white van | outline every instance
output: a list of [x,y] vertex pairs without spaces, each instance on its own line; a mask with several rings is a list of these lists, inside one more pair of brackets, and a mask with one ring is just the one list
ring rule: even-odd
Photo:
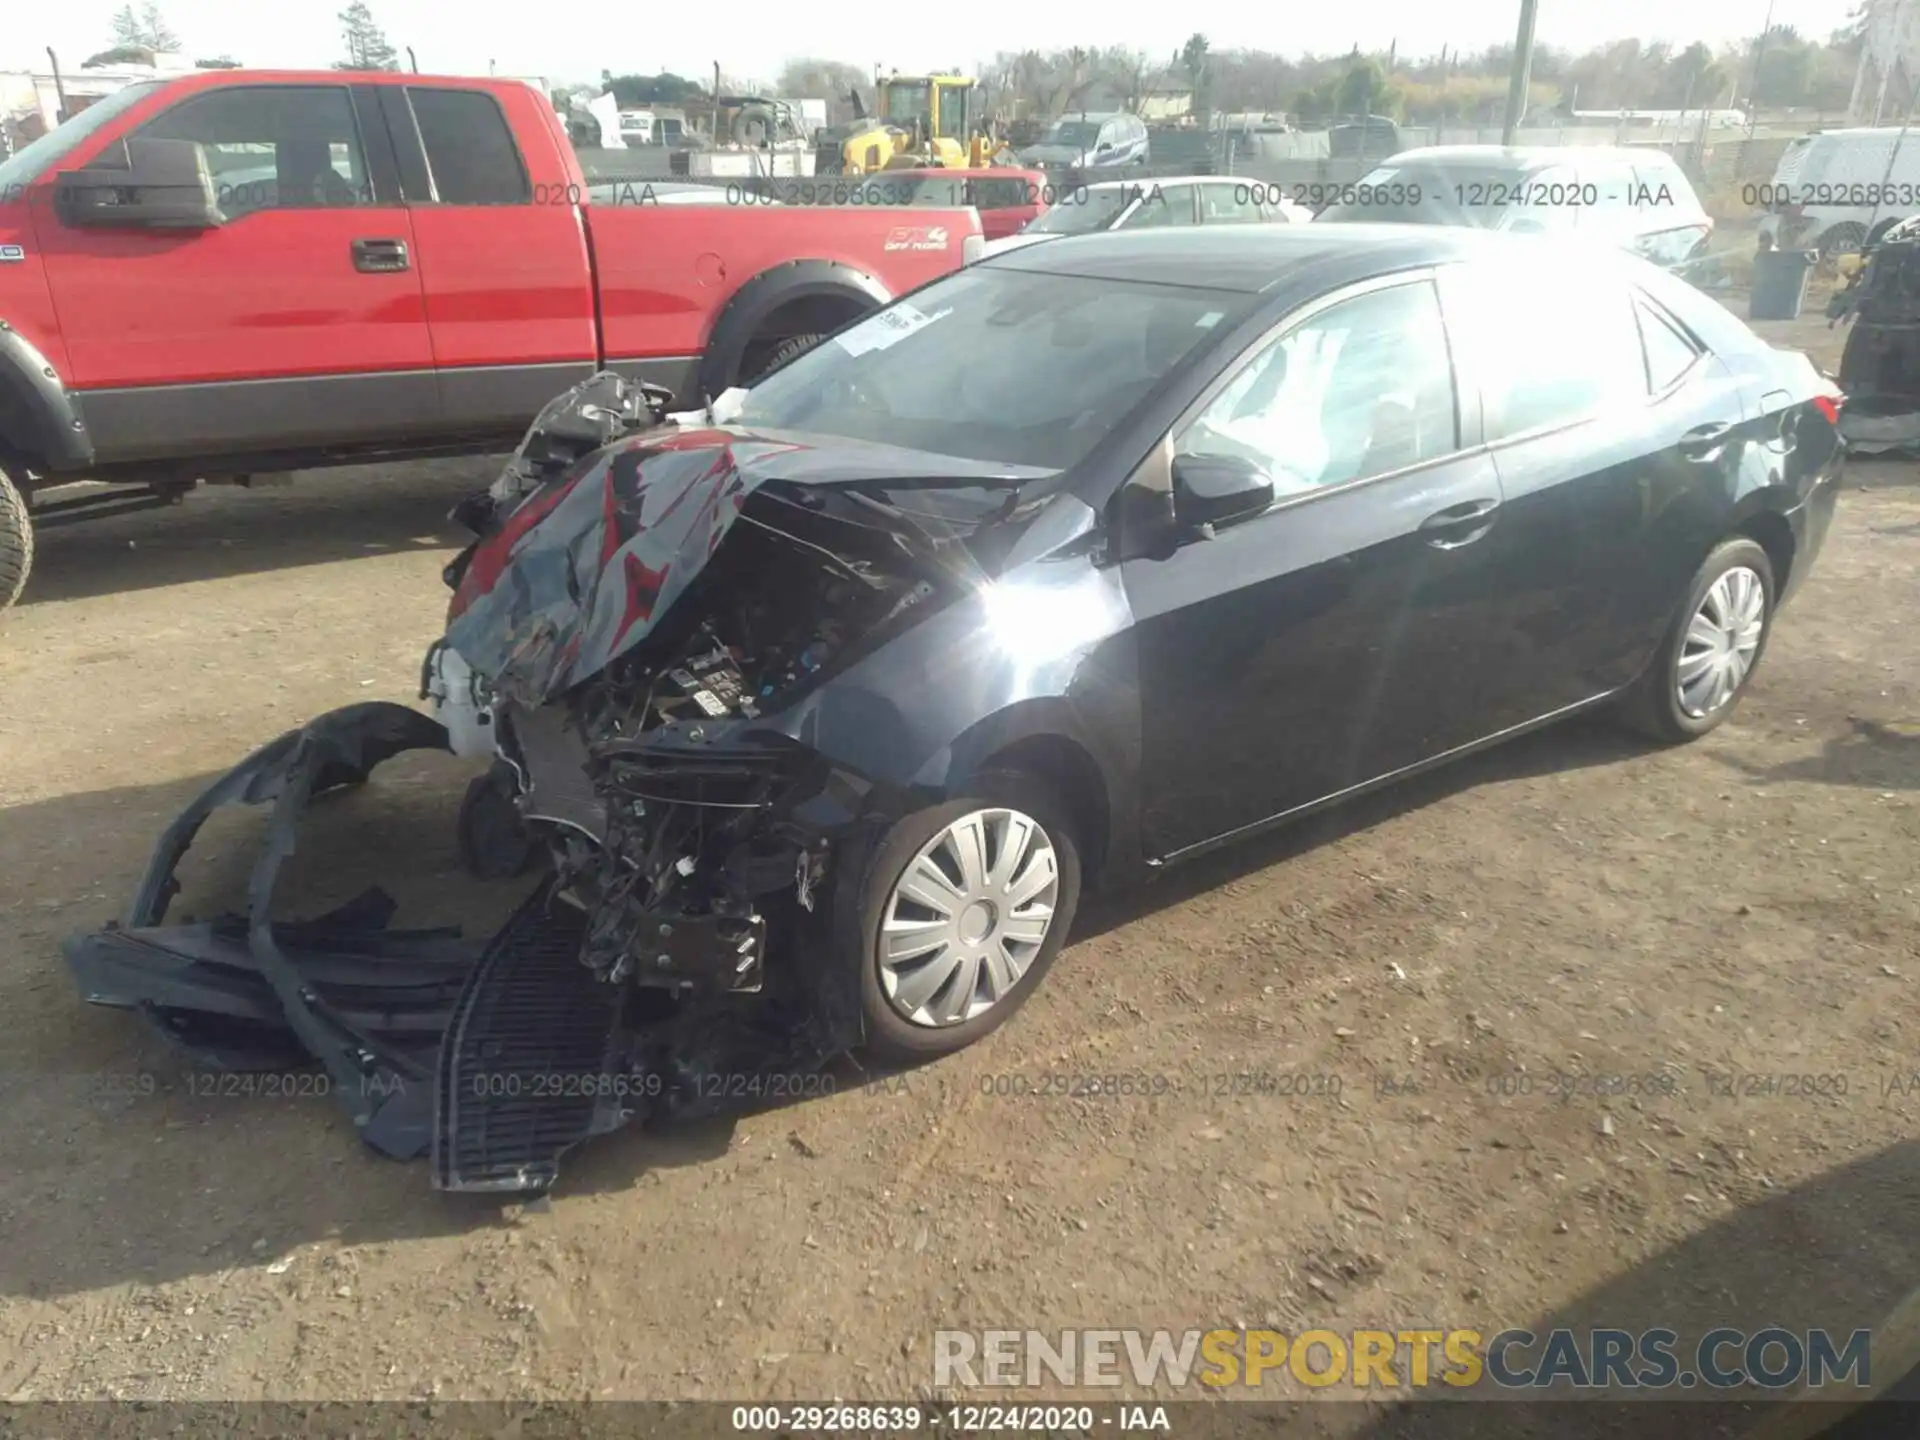
[[1826,257],[1859,249],[1877,222],[1920,214],[1920,128],[1903,133],[1896,127],[1834,129],[1793,140],[1782,157],[1770,182],[1747,186],[1742,199],[1765,210],[1758,229],[1781,249],[1816,249]]

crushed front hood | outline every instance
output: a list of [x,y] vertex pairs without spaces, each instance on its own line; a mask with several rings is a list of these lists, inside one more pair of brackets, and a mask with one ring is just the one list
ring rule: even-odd
[[955,485],[1005,483],[1008,468],[880,445],[757,433],[737,427],[688,430],[663,426],[608,445],[581,460],[567,475],[533,492],[475,549],[456,590],[445,641],[502,696],[531,710],[594,676],[642,642],[712,558],[753,492],[774,481],[795,485],[911,485],[932,480]]

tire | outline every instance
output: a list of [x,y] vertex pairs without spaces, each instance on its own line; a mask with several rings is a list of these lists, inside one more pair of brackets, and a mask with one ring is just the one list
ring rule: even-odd
[[817,346],[824,337],[819,332],[793,336],[781,341],[756,364],[752,359],[744,363],[738,383],[744,386],[751,385],[791,359]]
[[[1750,539],[1734,538],[1719,544],[1697,573],[1688,594],[1652,661],[1621,703],[1619,716],[1632,728],[1662,743],[1677,744],[1695,740],[1717,728],[1734,711],[1764,656],[1774,616],[1775,578],[1766,550]],[[1746,657],[1736,676],[1723,664],[1700,667],[1701,642],[1694,629],[1697,616],[1708,620],[1705,630],[1713,628],[1711,615],[1702,614],[1720,581],[1740,571],[1758,584],[1757,632],[1750,646],[1735,644],[1731,648]],[[1703,706],[1684,703],[1680,688],[1683,664],[1698,678],[1717,668],[1733,679],[1732,689],[1717,701]],[[1716,603],[1724,614],[1730,602],[1737,613],[1743,582],[1735,579],[1717,593]],[[1751,626],[1739,625],[1733,631],[1749,634]]]
[[[988,1035],[1019,1009],[1048,973],[1070,930],[1080,895],[1081,863],[1067,808],[1044,782],[1021,774],[983,774],[963,797],[915,813],[895,823],[879,843],[858,886],[850,924],[840,927],[841,945],[857,958],[865,1050],[880,1064],[911,1064],[955,1052]],[[910,964],[891,968],[884,963],[883,930],[891,912],[897,925],[938,925],[932,909],[903,896],[895,907],[895,889],[930,847],[937,847],[955,824],[980,815],[984,831],[998,839],[1018,831],[1005,818],[1011,814],[1036,826],[1054,861],[1051,914],[1035,950],[1026,951],[1015,981],[988,999],[995,971],[965,958],[918,1008],[918,1020],[906,1012],[919,993],[908,988],[924,966],[940,967],[941,949],[925,957],[901,955]],[[1038,859],[1031,840],[1009,881],[1025,879]],[[950,876],[961,873],[948,852],[933,862]],[[982,914],[967,906],[953,922],[970,924]],[[957,983],[971,975],[974,985],[963,997]],[[932,1023],[933,1011],[945,1011],[944,1023]]]
[[0,613],[12,606],[22,593],[33,563],[34,553],[34,534],[25,498],[5,472],[0,470]]

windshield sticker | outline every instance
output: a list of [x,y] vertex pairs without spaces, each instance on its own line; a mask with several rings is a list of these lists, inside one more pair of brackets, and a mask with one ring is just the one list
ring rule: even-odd
[[906,304],[900,304],[875,315],[840,338],[837,343],[850,354],[859,355],[874,351],[883,351],[951,312],[948,308],[929,316]]

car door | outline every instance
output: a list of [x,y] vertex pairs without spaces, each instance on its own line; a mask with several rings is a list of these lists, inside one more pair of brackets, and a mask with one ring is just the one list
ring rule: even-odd
[[[594,273],[579,206],[586,199],[563,183],[534,184],[500,97],[488,91],[439,83],[386,87],[381,94],[396,141],[402,180],[411,213],[445,420],[451,428],[520,429],[556,394],[590,374],[598,358]],[[527,111],[541,98],[530,88],[509,98],[521,107],[522,134],[542,138],[550,132]],[[558,162],[549,155],[544,174]]]
[[1658,549],[1728,460],[1716,438],[1745,415],[1739,385],[1728,369],[1707,354],[1654,396],[1640,326],[1645,304],[1620,265],[1505,258],[1457,267],[1447,286],[1448,318],[1466,369],[1481,389],[1487,434],[1504,498],[1502,525],[1494,543],[1499,604],[1490,630],[1485,712],[1490,734],[1591,701],[1631,681],[1651,647],[1646,625],[1670,599],[1672,556],[1661,562]]
[[[129,138],[191,141],[205,154],[225,223],[205,231],[68,227],[46,216],[46,267],[71,370],[99,459],[109,461],[330,445],[404,435],[434,417],[437,395],[419,271],[403,261],[413,243],[409,217],[400,201],[389,144],[370,87],[343,84],[235,85],[192,93],[140,125]],[[104,168],[127,166],[124,140],[85,163]]]
[[[1135,615],[1141,673],[1143,838],[1155,856],[1172,856],[1445,752],[1475,733],[1480,649],[1492,586],[1488,538],[1499,529],[1499,488],[1472,405],[1461,406],[1434,280],[1417,273],[1340,291],[1287,319],[1226,372],[1168,437],[1171,456],[1235,455],[1260,465],[1275,479],[1276,500],[1262,515],[1123,563],[1123,580]],[[1161,460],[1148,462],[1129,488],[1151,492]]]

